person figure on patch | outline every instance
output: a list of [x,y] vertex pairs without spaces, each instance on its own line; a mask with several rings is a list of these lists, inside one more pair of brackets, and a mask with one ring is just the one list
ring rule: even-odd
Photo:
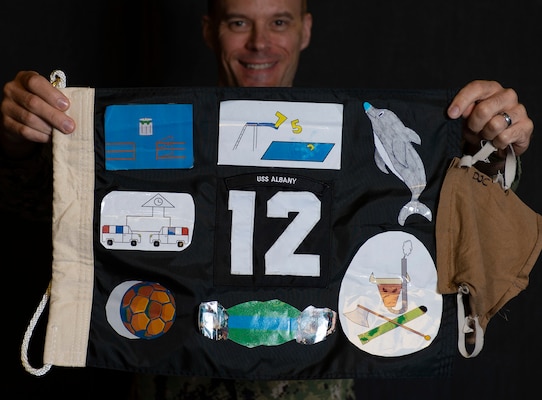
[[[247,87],[289,87],[293,86],[301,52],[309,46],[313,21],[305,0],[208,0],[208,9],[202,20],[203,36],[207,45],[215,54],[218,66],[218,86]],[[30,160],[50,151],[49,146],[53,128],[70,135],[75,129],[75,122],[65,113],[70,106],[69,99],[58,90],[44,77],[33,71],[21,71],[2,88],[4,94],[0,108],[0,153],[11,160],[19,160],[21,165],[33,164],[37,170],[43,171],[43,165],[36,167]],[[467,84],[459,91],[446,112],[451,119],[464,118],[465,153],[475,153],[482,139],[491,140],[501,153],[511,144],[518,157],[529,147],[534,125],[513,89],[505,88],[498,82],[487,80],[476,80]],[[265,399],[272,392],[283,398],[311,393],[314,398],[331,399],[333,393],[341,399],[354,399],[353,379],[302,381],[282,381],[248,382],[223,380],[136,375],[134,381],[136,399],[153,398],[159,387],[165,387],[170,399],[192,390],[205,398],[216,398],[219,392],[237,399],[236,395],[248,389],[255,399]],[[504,164],[504,156],[490,165],[494,175]]]

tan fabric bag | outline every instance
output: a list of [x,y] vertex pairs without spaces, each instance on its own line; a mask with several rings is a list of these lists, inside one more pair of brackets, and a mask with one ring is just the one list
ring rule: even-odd
[[500,174],[496,180],[480,172],[473,166],[476,162],[485,160],[496,148],[488,141],[476,155],[454,158],[448,170],[441,190],[436,222],[436,238],[438,291],[443,294],[457,293],[458,307],[459,350],[465,358],[475,357],[483,348],[483,337],[490,319],[510,300],[527,287],[530,273],[542,249],[542,217],[527,206],[509,187],[514,178],[516,169],[516,157],[509,147],[504,176]]

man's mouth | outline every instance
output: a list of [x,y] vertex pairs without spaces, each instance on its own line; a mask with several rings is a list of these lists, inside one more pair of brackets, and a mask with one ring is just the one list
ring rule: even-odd
[[270,68],[275,64],[273,63],[257,63],[259,64],[244,63],[245,68],[250,69],[257,70],[261,70]]

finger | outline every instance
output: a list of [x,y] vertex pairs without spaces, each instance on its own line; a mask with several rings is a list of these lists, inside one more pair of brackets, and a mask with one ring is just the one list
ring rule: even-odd
[[512,122],[517,121],[526,116],[525,112],[520,111],[518,107],[523,107],[517,103],[517,96],[513,90],[506,91],[478,103],[472,112],[467,122],[470,129],[476,132],[480,132],[491,127],[493,131],[502,131],[508,127],[508,118],[505,118],[502,113],[506,113]]
[[532,120],[527,118],[514,123],[508,128],[504,130],[493,139],[492,143],[499,149],[504,149],[510,145],[513,147],[515,154],[519,156],[525,152],[529,146],[531,139],[534,126]]
[[[22,101],[23,105],[13,101],[5,101],[2,105],[2,114],[4,117],[6,128],[23,135],[28,135],[28,132],[37,131],[45,134],[50,135],[53,129],[52,125],[58,126],[64,124],[67,117],[64,113],[50,106],[38,97],[32,94],[28,95],[28,91],[18,95],[26,99]],[[29,129],[23,129],[17,124],[28,126]],[[35,136],[31,134],[26,138],[30,140]],[[69,125],[64,128],[71,128]],[[10,118],[13,122],[9,121]],[[13,97],[17,98],[17,95]]]
[[489,120],[482,128],[479,133],[482,138],[489,140],[494,140],[498,135],[502,134],[505,130],[512,129],[514,124],[520,121],[524,118],[524,112],[522,112],[524,109],[522,105],[519,104],[514,107],[498,113],[493,116]]
[[48,143],[51,139],[51,129],[36,129],[28,125],[22,123],[8,116],[4,117],[4,125],[6,129],[6,135],[10,135],[10,141],[14,143],[18,141],[28,141],[40,143]]
[[[53,127],[64,133],[69,133],[73,132],[75,125],[74,121],[58,108],[58,104],[52,106],[45,98],[52,94],[55,99],[55,94],[61,94],[61,99],[57,103],[69,105],[62,99],[66,97],[57,89],[53,87],[42,76],[36,76],[42,79],[37,79],[35,84],[31,84],[29,89],[25,90],[20,88],[14,88],[11,94],[13,99],[12,106],[7,105],[8,110],[7,113],[20,123],[29,126],[29,128],[48,134],[52,131]],[[47,86],[40,87],[42,82],[45,82]],[[33,92],[38,91],[39,95]]]
[[502,86],[497,82],[493,81],[476,80],[469,83],[459,91],[452,101],[448,109],[448,117],[455,119],[461,116],[468,118],[476,105],[480,102],[489,98],[500,91],[504,90]]
[[37,96],[51,106],[61,111],[66,111],[69,107],[69,100],[60,90],[56,88],[44,77],[33,71],[29,71],[22,74],[19,79],[20,79],[24,88],[29,92]]
[[467,143],[472,144],[471,150],[477,147],[482,139],[491,140],[494,146],[501,150],[505,150],[510,145],[512,145],[516,154],[521,155],[526,151],[530,143],[534,127],[533,121],[527,115],[525,107],[521,104],[517,104],[516,106],[506,112],[511,121],[510,126],[501,113],[492,117],[480,132],[475,132],[471,130],[466,126],[463,133],[463,136]]

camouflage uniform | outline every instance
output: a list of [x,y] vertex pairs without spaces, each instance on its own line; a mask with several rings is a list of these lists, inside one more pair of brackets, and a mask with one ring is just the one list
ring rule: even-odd
[[207,378],[190,378],[171,376],[161,376],[137,374],[134,376],[132,400],[178,400],[182,399],[199,400],[273,400],[277,399],[288,400],[354,400],[354,381],[350,379],[297,380],[255,381],[230,380]]

